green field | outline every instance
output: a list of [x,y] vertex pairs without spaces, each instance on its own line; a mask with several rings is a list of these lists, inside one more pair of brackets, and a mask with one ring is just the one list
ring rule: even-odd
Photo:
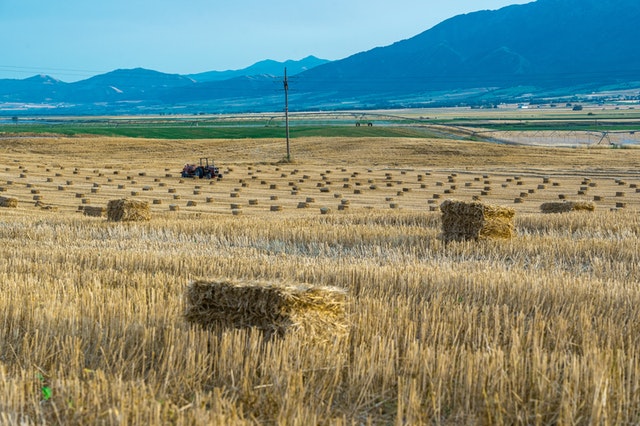
[[[252,139],[277,138],[285,136],[285,127],[280,125],[259,125],[249,122],[242,122],[231,124],[210,124],[206,123],[196,126],[192,124],[176,122],[144,122],[121,124],[114,124],[110,122],[79,122],[57,124],[44,123],[21,125],[8,125],[0,126],[0,134],[26,134],[33,135],[56,134],[67,136],[97,135],[101,136],[161,139]],[[292,123],[290,130],[290,137],[435,137],[433,133],[419,127],[395,126],[365,126],[325,124],[306,124]]]

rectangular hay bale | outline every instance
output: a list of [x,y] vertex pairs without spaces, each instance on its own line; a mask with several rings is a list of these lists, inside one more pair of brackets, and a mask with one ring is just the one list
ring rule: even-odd
[[595,211],[595,205],[593,202],[577,201],[565,201],[563,202],[553,202],[543,203],[540,207],[541,213],[564,213],[574,211]]
[[18,204],[18,200],[16,198],[8,197],[0,197],[0,207],[13,208],[17,208]]
[[345,290],[334,287],[321,287],[308,285],[252,281],[236,281],[223,279],[212,281],[195,281],[188,285],[185,298],[186,306],[184,316],[187,321],[206,327],[239,328],[256,328],[263,331],[268,336],[283,336],[290,332],[300,332],[314,340],[330,340],[339,335],[344,335],[348,329],[346,319],[347,294]]
[[126,199],[120,199],[118,200],[112,200],[108,202],[107,209],[107,217],[109,221],[149,221],[151,218],[149,202]]
[[105,207],[89,206],[84,206],[83,210],[83,214],[86,216],[95,217],[104,217],[106,214],[107,210]]
[[447,200],[439,206],[442,213],[442,236],[445,241],[457,241],[491,239],[508,239],[514,237],[514,229],[513,218],[515,214],[515,210],[511,208],[489,205],[478,202],[464,202],[452,200]]

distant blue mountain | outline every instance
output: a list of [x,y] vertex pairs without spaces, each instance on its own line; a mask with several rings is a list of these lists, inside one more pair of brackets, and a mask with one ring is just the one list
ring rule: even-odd
[[68,102],[92,102],[145,101],[158,100],[159,94],[169,89],[188,86],[194,84],[193,80],[187,77],[175,74],[168,74],[141,68],[134,69],[121,69],[95,76],[85,80],[68,84],[62,93],[65,94],[58,100]]
[[58,96],[58,91],[64,88],[66,84],[49,76],[43,75],[38,75],[22,80],[7,79],[0,80],[0,102],[46,102]]

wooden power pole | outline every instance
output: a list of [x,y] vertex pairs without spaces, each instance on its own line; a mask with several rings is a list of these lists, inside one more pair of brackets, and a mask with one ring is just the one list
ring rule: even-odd
[[285,102],[285,117],[286,139],[286,150],[287,154],[286,155],[287,161],[290,161],[290,146],[289,129],[288,106],[288,86],[287,71],[285,66],[284,71],[284,77],[283,84],[284,82]]

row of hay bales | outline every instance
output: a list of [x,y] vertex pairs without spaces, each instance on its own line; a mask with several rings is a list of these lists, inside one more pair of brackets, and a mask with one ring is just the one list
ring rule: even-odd
[[[454,241],[492,239],[507,239],[514,236],[514,224],[515,210],[511,208],[483,204],[479,202],[466,202],[448,200],[439,205],[442,213],[442,237],[445,242]],[[593,212],[596,206],[591,202],[578,201],[574,202],[565,201],[560,203],[544,203],[540,207],[542,213],[563,213],[575,211],[586,211]]]
[[[148,202],[127,199],[109,200],[107,207],[84,206],[83,211],[86,216],[101,217],[106,214],[108,221],[147,221],[151,219],[150,208]],[[11,208],[16,208],[18,205],[18,199],[9,197],[0,197],[0,207]]]
[[86,216],[95,217],[103,217],[106,215],[108,220],[117,222],[138,221],[149,221],[151,217],[149,202],[126,199],[110,200],[106,208],[99,206],[86,206],[82,207],[83,214]]

